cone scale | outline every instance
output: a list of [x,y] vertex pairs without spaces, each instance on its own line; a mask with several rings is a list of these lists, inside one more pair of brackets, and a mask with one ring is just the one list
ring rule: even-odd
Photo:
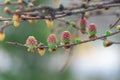
[[63,33],[62,31],[61,37],[62,45],[64,45],[63,49],[64,48],[65,49],[69,49],[71,47],[66,45],[72,44],[71,43],[71,40],[72,36],[70,32],[68,31],[64,31]]
[[97,28],[96,24],[92,23],[91,22],[88,26],[88,34],[89,38],[95,38],[97,33]]
[[84,17],[85,18],[80,18],[79,20],[79,24],[81,33],[84,33],[82,34],[86,33],[87,21],[88,20]]
[[50,53],[51,52],[52,52],[56,51],[57,47],[57,43],[56,45],[57,41],[57,39],[55,34],[50,34],[48,37],[47,41]]
[[28,48],[28,52],[34,52],[37,47],[36,44],[37,46],[37,41],[34,36],[29,36],[26,41],[26,44],[25,44]]

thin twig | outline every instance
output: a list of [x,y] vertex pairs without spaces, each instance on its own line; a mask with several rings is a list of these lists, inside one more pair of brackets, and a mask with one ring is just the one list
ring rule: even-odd
[[81,29],[74,24],[70,25],[72,24],[70,22],[60,18],[57,19],[57,20],[66,24],[69,25],[78,30],[79,30]]
[[20,43],[16,42],[6,42],[6,44],[10,44],[19,46],[26,47],[26,46]]
[[71,47],[69,51],[69,53],[66,61],[65,62],[65,63],[61,69],[60,68],[60,72],[63,72],[67,67],[73,55],[73,51],[74,47]]
[[20,3],[16,1],[17,2],[12,2],[5,4],[7,3],[0,3],[0,6],[12,5],[16,5],[21,4],[23,3]]
[[112,41],[113,44],[120,44],[120,42],[114,42]]
[[114,28],[116,24],[120,21],[120,16],[111,26],[110,24],[110,29]]

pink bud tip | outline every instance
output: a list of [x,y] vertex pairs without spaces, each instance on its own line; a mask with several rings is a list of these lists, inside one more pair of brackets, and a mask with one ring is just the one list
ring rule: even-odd
[[26,45],[37,45],[37,41],[34,36],[29,36],[26,41]]
[[88,30],[92,31],[93,30],[97,30],[97,28],[96,24],[92,23],[91,22],[88,26]]
[[61,38],[63,40],[67,40],[71,38],[72,36],[70,32],[68,31],[64,31],[63,33],[62,31]]
[[50,43],[56,43],[57,41],[56,35],[54,34],[50,34],[48,37],[47,42]]
[[86,18],[84,17],[85,18],[80,18],[79,20],[79,24],[82,25],[87,25],[87,21],[88,22]]

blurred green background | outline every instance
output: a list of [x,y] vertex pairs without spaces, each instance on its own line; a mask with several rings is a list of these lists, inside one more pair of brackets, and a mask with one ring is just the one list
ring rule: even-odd
[[[3,58],[5,59],[0,59],[3,64],[5,63],[7,67],[3,67],[5,68],[5,71],[2,67],[0,70],[0,80],[62,80],[70,80],[70,76],[69,73],[65,72],[66,73],[53,73],[50,71],[48,69],[46,63],[47,65],[47,57],[51,54],[47,52],[46,52],[45,56],[43,56],[41,57],[37,52],[33,53],[27,52],[26,48],[20,47],[21,46],[9,45],[5,44],[6,41],[12,41],[19,42],[24,44],[26,40],[29,35],[36,37],[36,39],[46,44],[46,39],[49,34],[50,34],[50,30],[46,25],[44,21],[45,20],[41,20],[36,23],[29,24],[31,23],[27,22],[22,22],[24,23],[20,24],[20,27],[16,28],[12,26],[8,27],[10,28],[5,29],[6,37],[4,42],[0,42],[0,51],[4,50],[6,51],[1,53],[3,53]],[[35,3],[35,5],[43,4],[47,4],[50,2],[46,0],[37,0]],[[1,16],[10,17],[10,16],[2,12],[4,7],[0,7],[0,13]],[[10,5],[10,9],[13,10],[15,9],[15,7]],[[8,57],[4,56],[4,53],[7,54]],[[6,61],[8,60],[8,64],[6,64]],[[1,1],[0,2],[5,2],[3,1],[5,0]],[[8,59],[6,59],[7,57]],[[2,65],[1,63],[0,65]]]
[[[77,66],[77,69],[75,66],[75,69],[70,67],[71,70],[67,69],[63,72],[61,72],[60,73],[59,68],[64,64],[65,60],[64,58],[67,57],[64,53],[68,53],[69,52],[64,52],[62,48],[58,51],[54,53],[49,53],[48,50],[44,56],[40,56],[38,53],[38,52],[33,53],[27,52],[27,50],[26,48],[14,45],[9,45],[4,43],[7,41],[25,43],[28,36],[31,36],[29,35],[36,37],[37,40],[47,45],[46,40],[49,34],[51,33],[55,33],[59,36],[61,32],[62,31],[67,30],[69,30],[74,33],[77,33],[73,31],[73,29],[66,27],[68,28],[63,28],[64,26],[63,24],[62,27],[55,28],[57,27],[56,23],[55,25],[52,29],[48,28],[44,20],[40,20],[36,23],[29,24],[31,23],[28,22],[22,22],[24,23],[20,24],[20,27],[16,28],[12,26],[9,27],[5,29],[6,36],[5,41],[1,42],[0,43],[0,80],[81,80],[79,79],[83,80],[120,80],[118,76],[119,76],[119,71],[118,71],[112,76],[106,76],[108,77],[100,76],[103,74],[101,73],[96,76],[96,75],[96,73],[99,73],[99,71],[94,72],[94,70],[92,71],[94,74],[86,75],[84,73],[82,74],[76,73],[78,68],[81,68]],[[99,25],[100,33],[102,33],[103,29],[105,29],[104,27],[102,28],[100,27],[106,25],[106,23],[100,16],[94,17],[90,17],[90,22],[94,22]],[[50,0],[36,0],[35,5],[43,4],[47,5],[51,5],[51,4]],[[0,7],[0,16],[9,17],[11,16],[6,14],[3,11],[4,7]],[[109,16],[107,16],[103,18],[105,18],[108,20],[107,23],[110,23],[117,17],[113,16],[112,15],[110,19]],[[15,7],[11,5],[9,6],[11,10],[15,10]],[[66,2],[68,5],[67,1],[62,0],[61,2],[65,5]],[[115,48],[117,48],[113,50],[119,49],[119,46],[112,46]],[[119,66],[119,60],[117,63],[117,69]],[[0,3],[4,2],[4,0],[0,0]],[[119,51],[117,51],[116,54],[118,56]],[[119,40],[118,36],[115,40]],[[76,78],[76,76],[79,77],[81,77],[80,78]],[[97,43],[94,44],[97,45],[99,44]],[[54,66],[58,68],[57,69],[55,68],[54,67]],[[109,48],[108,51],[112,48]],[[88,77],[88,79],[87,78],[85,79],[85,77]],[[53,65],[52,63],[51,61],[53,61]],[[100,48],[98,46],[96,47]],[[93,42],[92,44],[94,45]],[[73,65],[75,64],[70,64]],[[90,68],[92,67],[87,67]],[[115,71],[111,72],[112,73]],[[12,0],[14,1],[16,0]],[[100,44],[102,44],[101,42]],[[97,46],[93,46],[95,47]],[[61,55],[62,53],[62,57]],[[65,57],[63,57],[64,55]],[[83,64],[85,64],[84,62]],[[87,64],[86,66],[88,66]],[[92,68],[94,69],[94,67]],[[101,24],[102,23],[104,24]],[[54,58],[55,57],[57,58]],[[54,68],[51,68],[52,67]],[[87,71],[87,68],[86,69]],[[89,70],[88,71],[89,73]]]

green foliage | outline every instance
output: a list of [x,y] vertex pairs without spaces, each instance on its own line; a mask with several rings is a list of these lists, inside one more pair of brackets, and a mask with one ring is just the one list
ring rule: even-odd
[[85,29],[87,27],[85,25],[81,25],[80,27],[81,29]]
[[106,30],[105,33],[108,37],[111,33],[111,31],[110,30]]
[[48,43],[48,45],[50,49],[54,49],[56,47],[56,43]]
[[90,35],[91,36],[96,34],[98,32],[96,31],[88,31],[88,35]]
[[74,20],[73,22],[72,20],[70,23],[70,27],[71,25],[73,27],[75,24]]
[[75,43],[79,44],[81,41],[80,39],[75,39]]
[[116,27],[119,31],[120,29],[120,25],[117,25]]

